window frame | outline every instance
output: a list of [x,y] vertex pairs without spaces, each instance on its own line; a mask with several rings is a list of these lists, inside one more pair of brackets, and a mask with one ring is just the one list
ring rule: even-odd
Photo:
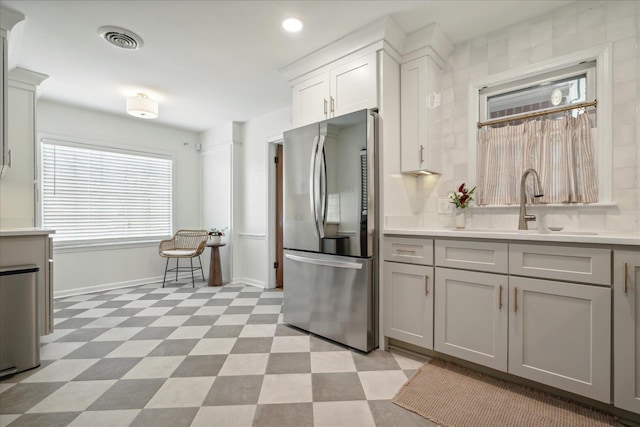
[[54,248],[63,249],[73,251],[77,248],[81,249],[98,250],[105,247],[113,249],[127,247],[155,246],[160,241],[171,237],[175,230],[175,190],[176,186],[175,159],[172,153],[160,150],[154,150],[143,147],[132,147],[120,144],[92,141],[55,135],[39,134],[36,150],[37,173],[35,177],[36,197],[36,223],[39,227],[43,227],[43,192],[42,188],[43,182],[43,168],[42,149],[43,143],[52,143],[57,145],[81,148],[100,151],[158,158],[171,161],[171,179],[170,184],[171,188],[170,207],[170,229],[168,234],[149,237],[143,237],[96,239],[60,240],[53,239]]
[[[562,70],[576,67],[585,62],[595,62],[595,78],[597,103],[596,160],[598,191],[598,203],[586,204],[551,204],[545,206],[599,206],[612,204],[612,184],[613,180],[612,155],[613,151],[612,130],[612,94],[613,89],[611,43],[603,45],[554,58],[492,75],[481,79],[470,81],[468,85],[469,100],[468,109],[468,177],[470,181],[476,181],[476,160],[478,131],[477,125],[480,116],[482,97],[480,91],[488,87],[498,87],[528,80],[536,80],[550,73],[556,72],[558,76],[562,76]],[[486,209],[492,206],[483,206],[476,209]],[[515,85],[508,90],[516,90]]]

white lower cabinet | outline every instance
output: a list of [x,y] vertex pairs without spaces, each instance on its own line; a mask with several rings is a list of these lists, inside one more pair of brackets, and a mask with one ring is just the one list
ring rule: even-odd
[[610,402],[611,288],[510,276],[509,281],[509,333],[508,372],[515,375],[604,402]]
[[506,296],[508,283],[508,277],[503,275],[460,270],[436,267],[434,350],[503,371],[507,371],[507,339],[508,317]]
[[428,349],[433,349],[433,267],[422,265],[405,264],[394,262],[384,261],[384,334],[388,337],[393,338]]
[[640,414],[640,250],[615,250],[613,266],[614,271],[613,294],[614,304],[614,405],[622,409]]

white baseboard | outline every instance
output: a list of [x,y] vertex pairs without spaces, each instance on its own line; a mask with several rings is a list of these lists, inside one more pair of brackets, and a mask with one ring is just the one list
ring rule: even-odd
[[[54,291],[53,299],[55,299],[78,295],[90,293],[107,291],[122,288],[139,286],[149,284],[158,283],[160,287],[162,284],[163,276],[156,276],[152,277],[120,282],[115,282],[92,286],[58,291]],[[178,274],[179,279],[187,280],[190,282],[192,278],[190,273]],[[167,281],[167,285],[176,279],[170,280]]]
[[266,285],[264,281],[254,280],[256,279],[251,279],[243,277],[237,277],[239,278],[234,278],[231,280],[231,284],[241,284],[253,286],[265,289]]

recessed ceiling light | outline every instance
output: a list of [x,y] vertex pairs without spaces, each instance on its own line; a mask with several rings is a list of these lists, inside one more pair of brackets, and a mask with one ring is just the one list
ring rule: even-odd
[[287,18],[282,22],[282,26],[286,31],[291,32],[300,32],[303,27],[303,23],[300,19],[296,18]]

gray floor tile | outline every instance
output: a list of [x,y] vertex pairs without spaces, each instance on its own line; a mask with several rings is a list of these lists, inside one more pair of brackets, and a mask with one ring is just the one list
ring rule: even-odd
[[391,353],[383,351],[378,350],[370,352],[369,354],[363,354],[353,351],[352,354],[356,368],[359,371],[393,370],[397,370],[401,368]]
[[123,301],[117,300],[119,301],[108,301],[104,303],[99,306],[101,308],[116,308],[120,309],[131,301]]
[[308,335],[308,333],[304,331],[298,329],[284,324],[277,324],[276,329],[275,336],[299,336]]
[[242,331],[243,327],[242,325],[214,325],[204,336],[203,338],[233,338],[238,337]]
[[146,409],[142,410],[130,425],[132,427],[147,427],[151,426],[156,427],[186,427],[190,426],[199,408],[173,408],[171,409]]
[[135,316],[131,317],[117,326],[119,327],[146,327],[148,326],[159,318],[159,316]]
[[204,306],[229,306],[233,300],[233,299],[214,298],[216,299],[210,299],[206,304],[205,302]]
[[54,301],[54,310],[61,310],[71,306],[77,303],[77,302],[58,301]]
[[50,382],[48,383],[23,383],[17,384],[4,392],[0,396],[0,414],[4,415],[9,414],[20,414],[25,412],[58,389],[63,386],[66,382]]
[[75,316],[84,312],[86,310],[82,309],[63,309],[54,313],[54,318],[71,318]]
[[249,353],[269,353],[271,349],[273,338],[269,337],[254,337],[250,338],[238,338],[233,347],[231,351],[232,354]]
[[311,373],[310,353],[271,353],[269,357],[266,370],[266,374],[277,374],[300,373]]
[[254,375],[250,376],[217,376],[208,394],[204,400],[203,406],[243,405],[250,404],[257,404],[263,381],[263,375]]
[[273,298],[266,298],[262,297],[264,298],[260,298],[257,304],[258,305],[275,305],[273,306],[281,305],[282,301],[281,297],[277,299]]
[[437,425],[418,415],[401,407],[394,404],[391,401],[385,400],[379,401],[369,401],[368,403],[375,422],[377,427],[395,427],[399,426],[406,427],[437,427]]
[[324,373],[312,374],[312,389],[314,401],[338,401],[361,400],[367,400],[357,373],[353,372],[347,373]]
[[[102,341],[98,342],[90,342],[66,355],[63,359],[90,359],[103,358],[121,345],[125,341]],[[93,330],[92,328],[87,330]]]
[[409,370],[404,370],[404,372],[408,379],[412,377],[417,371],[417,369],[407,369]]
[[88,410],[104,410],[127,409],[142,409],[160,388],[166,379],[138,379],[136,380],[120,380],[110,388],[91,405],[89,406]]
[[314,335],[310,335],[310,348],[312,352],[323,351],[345,351],[347,348],[331,341],[318,337]]
[[[108,317],[124,317],[133,316],[143,310],[143,308],[120,308],[108,314]],[[131,302],[129,301],[125,301],[126,303]]]
[[182,326],[199,326],[214,325],[215,321],[220,317],[216,315],[209,316],[191,316]]
[[256,292],[252,290],[252,291],[247,292],[247,291],[240,292],[236,298],[245,299],[243,298],[248,298],[257,299],[261,297],[261,292]]
[[170,310],[170,311],[166,313],[167,316],[180,315],[192,315],[200,308],[198,307],[175,307]]
[[194,377],[217,376],[226,359],[227,355],[201,355],[197,356],[187,356],[184,361],[180,364],[172,374],[171,377]]
[[20,383],[25,379],[45,368],[47,366],[55,362],[55,360],[41,360],[40,366],[32,369],[15,374],[10,376],[4,377],[0,379],[0,383]]
[[105,358],[97,362],[72,380],[75,381],[106,380],[113,379],[120,379],[142,359],[140,358]]
[[165,339],[178,328],[175,327],[147,327],[130,339],[133,340],[148,340]]
[[99,294],[96,294],[89,300],[94,301],[108,301],[112,300],[115,296],[111,294],[102,293],[104,294],[97,293]]
[[159,300],[165,297],[167,295],[158,293],[156,294],[152,293],[148,293],[139,298],[139,300]]
[[70,318],[59,323],[55,325],[55,329],[74,329],[81,328],[86,325],[94,321],[94,318]]
[[198,342],[200,340],[194,339],[178,339],[176,340],[165,340],[161,343],[148,355],[149,357],[160,356],[175,356],[188,355]]
[[182,300],[178,300],[178,299],[173,300],[169,299],[170,300],[159,300],[152,305],[152,307],[174,307],[178,305]]
[[258,405],[256,411],[254,418],[253,426],[258,427],[313,427],[313,410],[312,403],[297,403],[293,404],[280,404]]
[[277,324],[279,314],[254,314],[250,316],[246,324]]
[[12,427],[67,427],[81,412],[61,412],[59,413],[50,413],[28,414],[22,415],[9,425]]
[[[92,340],[102,334],[108,330],[107,328],[85,328],[83,329],[78,329],[58,339],[57,342],[88,342]],[[97,319],[93,318],[90,320],[94,321]]]
[[234,314],[250,314],[253,310],[254,306],[231,306],[226,309],[224,313],[225,315]]

